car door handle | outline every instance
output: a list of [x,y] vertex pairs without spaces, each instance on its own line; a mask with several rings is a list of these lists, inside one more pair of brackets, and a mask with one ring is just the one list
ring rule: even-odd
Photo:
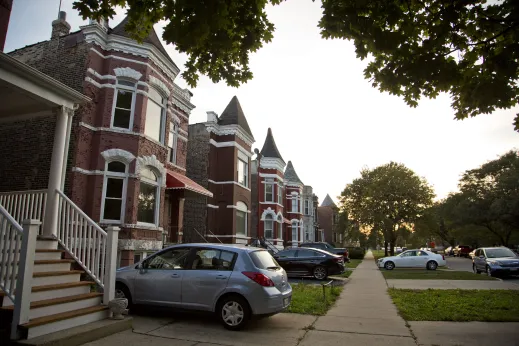
[[228,278],[227,276],[222,275],[218,275],[217,274],[216,279],[220,280],[224,280]]
[[171,274],[171,278],[179,278],[180,277],[179,274]]

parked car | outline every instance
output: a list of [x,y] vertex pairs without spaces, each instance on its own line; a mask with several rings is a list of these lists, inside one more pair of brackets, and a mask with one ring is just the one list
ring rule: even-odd
[[402,248],[400,247],[395,247],[394,251],[396,252],[394,253],[398,253],[397,254],[402,252]]
[[345,262],[350,262],[348,250],[345,248],[337,248],[326,242],[307,242],[299,245],[299,247],[302,247],[318,249],[338,255],[343,256]]
[[395,268],[425,268],[429,270],[436,270],[438,266],[442,266],[446,265],[445,257],[442,255],[436,254],[430,251],[417,249],[415,250],[408,250],[396,256],[385,257],[378,260],[378,267],[388,270],[392,270]]
[[227,329],[236,330],[243,328],[253,315],[273,315],[286,309],[291,302],[292,290],[285,271],[265,249],[235,245],[205,244],[182,244],[169,247],[150,256],[137,264],[116,270],[116,297],[127,298],[130,304],[145,304],[215,312],[218,318]]
[[448,256],[452,256],[454,255],[453,248],[454,247],[450,246],[446,248],[444,252],[445,255]]
[[466,257],[468,258],[470,253],[472,250],[473,249],[469,246],[465,245],[458,245],[453,249],[454,255],[454,256],[459,257]]
[[345,270],[343,258],[341,255],[336,255],[329,252],[313,248],[289,248],[275,254],[274,257],[280,266],[284,268],[288,276],[293,277],[312,276],[317,279],[320,280],[326,279],[328,275],[340,274],[344,272]]
[[487,248],[480,248],[475,251],[475,256],[473,259],[473,272],[478,273],[485,272],[488,276],[511,275],[519,275],[519,256],[517,255],[511,250],[505,247],[489,247]]

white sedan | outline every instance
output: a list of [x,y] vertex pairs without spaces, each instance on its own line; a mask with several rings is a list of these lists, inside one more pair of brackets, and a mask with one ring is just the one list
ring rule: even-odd
[[442,255],[436,254],[430,251],[416,249],[418,250],[408,250],[396,256],[380,258],[377,263],[379,268],[384,268],[387,270],[392,270],[395,268],[425,268],[429,270],[436,270],[437,267],[446,265],[445,257]]

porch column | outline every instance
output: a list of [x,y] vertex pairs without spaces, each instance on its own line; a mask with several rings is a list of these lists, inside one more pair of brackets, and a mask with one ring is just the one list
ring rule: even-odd
[[57,236],[58,205],[59,199],[58,201],[56,190],[60,190],[62,177],[62,169],[66,162],[64,163],[66,143],[70,140],[67,136],[67,128],[68,116],[73,114],[73,110],[62,106],[56,111],[56,122],[54,140],[49,174],[48,191],[45,214],[45,219],[43,231],[43,236],[52,237]]

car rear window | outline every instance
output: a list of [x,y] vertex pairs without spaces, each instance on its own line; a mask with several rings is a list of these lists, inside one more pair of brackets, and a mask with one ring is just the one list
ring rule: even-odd
[[265,269],[274,267],[278,267],[279,265],[275,260],[270,254],[268,251],[262,250],[258,250],[260,251],[255,251],[249,254],[255,266],[260,269]]

